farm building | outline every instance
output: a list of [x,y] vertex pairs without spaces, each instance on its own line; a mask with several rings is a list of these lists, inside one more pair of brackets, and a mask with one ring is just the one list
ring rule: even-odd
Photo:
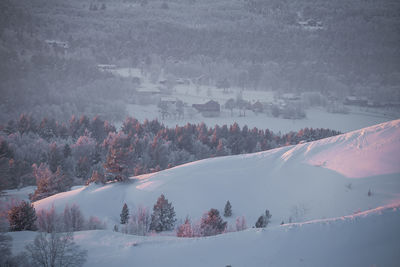
[[220,112],[220,105],[217,101],[211,100],[203,104],[193,104],[192,107],[202,114],[205,117],[215,117],[219,116]]

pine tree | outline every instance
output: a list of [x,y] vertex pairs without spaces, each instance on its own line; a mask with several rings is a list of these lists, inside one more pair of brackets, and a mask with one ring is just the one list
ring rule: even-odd
[[220,216],[219,211],[216,209],[211,209],[209,212],[204,215],[201,221],[200,229],[201,231],[202,236],[210,236],[220,234],[224,232],[227,226],[227,222],[224,222]]
[[267,224],[266,221],[266,219],[264,215],[263,215],[259,217],[255,225],[256,228],[265,228]]
[[265,215],[261,215],[258,219],[255,225],[256,228],[265,228],[268,224],[270,221],[270,219],[272,216],[269,211],[268,208],[265,212]]
[[165,196],[162,194],[158,199],[156,203],[153,208],[153,213],[151,216],[150,230],[153,230],[157,232],[165,231],[169,231],[173,229],[176,221],[174,208],[171,202],[170,204],[166,198],[165,200]]
[[63,149],[63,154],[64,158],[67,158],[71,156],[72,154],[72,152],[70,146],[67,144],[66,143]]
[[228,200],[225,206],[224,211],[224,217],[228,217],[232,216],[232,208],[230,203],[229,200]]
[[120,216],[120,223],[123,224],[127,224],[129,219],[129,211],[128,207],[126,203],[124,203]]
[[36,230],[35,222],[37,218],[33,204],[31,204],[23,200],[20,204],[11,208],[8,213],[8,218],[10,226],[10,231]]

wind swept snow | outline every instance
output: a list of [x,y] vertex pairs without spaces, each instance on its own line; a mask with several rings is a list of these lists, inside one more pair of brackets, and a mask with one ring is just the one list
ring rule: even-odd
[[[231,202],[233,210],[232,223],[237,216],[245,216],[249,226],[254,225],[255,220],[268,208],[272,215],[272,225],[277,225],[283,220],[301,221],[342,216],[388,204],[400,198],[400,119],[323,140],[251,154],[224,157],[202,160],[159,172],[131,178],[131,183],[127,184],[114,183],[103,186],[92,185],[52,196],[34,203],[37,210],[48,208],[53,205],[61,211],[66,204],[78,204],[86,216],[96,216],[106,221],[110,228],[119,221],[119,213],[124,202],[130,207],[145,206],[151,207],[162,193],[173,203],[178,218],[183,219],[187,214],[194,220],[199,219],[203,213],[212,208],[222,209],[227,200]],[[367,193],[370,189],[373,195],[369,197]]]

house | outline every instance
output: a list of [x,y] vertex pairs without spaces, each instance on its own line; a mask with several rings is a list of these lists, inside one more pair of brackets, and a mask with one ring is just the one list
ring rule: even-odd
[[298,94],[290,93],[285,93],[283,94],[282,94],[281,98],[286,101],[298,101],[300,100],[300,96]]
[[310,30],[316,30],[323,29],[323,23],[314,19],[306,19],[308,20],[298,21],[298,25],[302,27],[303,29]]
[[251,110],[256,113],[262,113],[264,110],[264,105],[259,101],[257,101],[251,105]]
[[[161,90],[157,87],[145,87],[141,86],[137,88],[136,89],[136,93],[139,95],[146,96],[157,95],[161,93]],[[176,101],[176,100],[177,99],[173,100]]]
[[192,107],[202,114],[205,117],[215,117],[219,116],[220,112],[220,104],[217,102],[213,100],[211,100],[203,104],[193,104]]
[[58,47],[56,48],[68,49],[69,47],[69,46],[68,42],[61,41],[55,40],[45,40],[46,43],[53,48]]
[[354,96],[347,96],[344,101],[344,104],[347,105],[363,106],[367,106],[368,104],[368,100],[366,98],[362,98]]
[[104,71],[116,69],[116,65],[110,64],[98,64],[97,67],[99,70]]

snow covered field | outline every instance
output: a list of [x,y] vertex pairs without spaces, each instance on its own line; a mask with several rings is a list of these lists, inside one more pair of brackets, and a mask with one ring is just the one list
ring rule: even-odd
[[[241,117],[238,110],[234,110],[232,117],[230,110],[222,109],[219,117],[204,117],[198,113],[191,117],[186,110],[185,117],[180,119],[168,118],[162,120],[156,105],[147,105],[129,104],[127,107],[127,114],[136,118],[140,121],[157,119],[169,127],[181,126],[187,123],[192,123],[197,124],[203,122],[209,126],[238,123],[241,127],[245,125],[262,129],[269,129],[275,132],[279,132],[286,133],[292,131],[297,131],[303,128],[327,128],[343,132],[347,132],[359,129],[400,118],[400,111],[381,108],[370,108],[349,106],[349,114],[336,114],[327,112],[324,108],[318,107],[306,108],[306,119],[295,120],[276,118],[269,116],[264,113],[256,114],[251,111],[246,111],[246,117]],[[238,88],[230,88],[227,93],[213,86],[199,86],[192,84],[176,84],[170,97],[182,100],[189,107],[193,104],[198,104],[205,103],[210,100],[214,100],[219,102],[222,108],[226,101],[231,98],[235,99],[241,90]],[[151,82],[149,77],[141,73],[140,69],[132,68],[119,68],[110,71],[115,75],[125,78],[139,77],[141,80],[140,90],[153,90],[161,85]],[[241,92],[243,99],[252,103],[257,101],[264,102],[274,102],[274,91],[263,91],[245,90]],[[160,79],[165,78],[161,74]]]
[[[181,238],[160,236],[140,237],[113,232],[108,230],[85,231],[75,233],[75,241],[80,245],[88,250],[88,261],[85,266],[225,266],[245,267],[250,266],[382,266],[393,267],[398,266],[400,259],[398,251],[400,243],[400,231],[398,226],[400,222],[399,204],[377,209],[364,214],[300,224],[290,224],[268,227],[264,229],[248,229],[244,231],[203,238]],[[27,243],[33,240],[36,233],[32,232],[12,232],[14,243],[13,252],[19,253]]]
[[197,113],[193,118],[189,118],[186,114],[184,119],[168,119],[162,120],[155,105],[147,105],[145,106],[132,104],[127,106],[128,114],[136,118],[140,121],[147,119],[157,119],[164,124],[170,127],[181,126],[189,123],[198,124],[202,122],[209,126],[220,125],[226,124],[231,125],[236,121],[241,127],[245,125],[251,128],[256,127],[260,129],[269,129],[275,132],[279,132],[286,133],[292,131],[297,131],[304,128],[326,128],[336,130],[345,133],[392,120],[399,117],[388,115],[378,114],[354,108],[349,114],[336,114],[330,113],[321,108],[311,108],[306,111],[307,118],[298,120],[294,120],[270,117],[265,114],[255,114],[250,111],[246,111],[246,117],[239,117],[237,109],[232,118],[229,110],[222,110],[220,117],[204,117]]
[[[285,147],[259,153],[202,160],[156,173],[131,178],[131,184],[108,184],[104,186],[91,185],[55,195],[34,203],[36,210],[47,209],[53,205],[60,212],[66,204],[77,204],[86,217],[95,216],[107,222],[108,230],[87,231],[75,233],[76,242],[89,251],[87,266],[127,266],[133,264],[137,266],[354,266],[398,266],[400,262],[398,251],[400,244],[400,145],[400,119],[344,134],[308,143]],[[178,220],[183,220],[188,214],[194,222],[212,207],[222,211],[227,199],[232,204],[233,216],[226,221],[232,227],[237,216],[245,216],[249,229],[241,232],[228,233],[212,237],[184,239],[166,235],[141,237],[112,232],[112,227],[119,222],[119,216],[123,203],[127,203],[131,210],[139,206],[151,207],[162,193],[174,205]],[[14,252],[20,251],[26,243],[34,238],[34,232],[12,233],[14,240]],[[251,229],[257,218],[268,208],[272,215],[271,222],[266,229]],[[288,223],[290,217],[293,223]]]

